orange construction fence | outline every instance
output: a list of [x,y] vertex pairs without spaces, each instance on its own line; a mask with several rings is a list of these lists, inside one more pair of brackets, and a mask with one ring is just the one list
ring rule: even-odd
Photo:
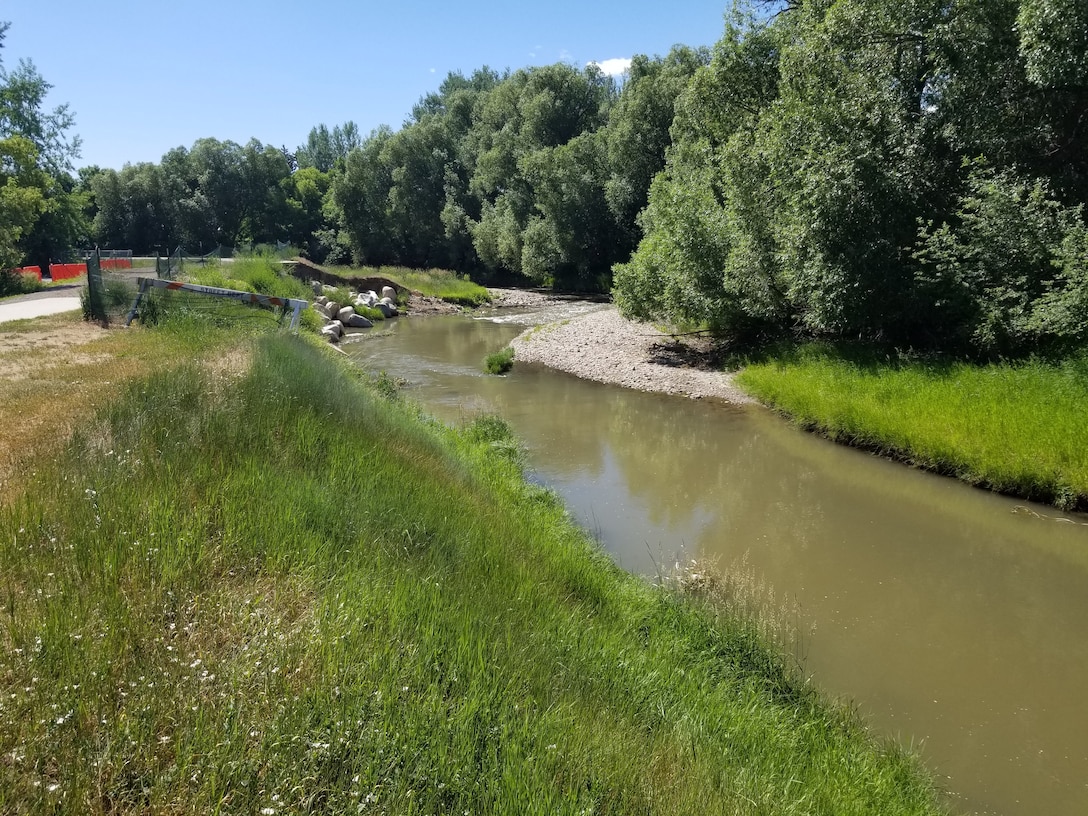
[[23,275],[34,275],[40,281],[42,277],[41,267],[37,266],[29,266],[15,269],[14,271]]
[[87,269],[84,263],[78,264],[49,264],[49,274],[53,281],[64,280],[77,277],[86,274]]
[[[75,264],[50,264],[49,268],[50,276],[54,281],[63,280],[78,277],[87,273],[87,266],[85,262]],[[124,258],[115,258],[113,259],[102,259],[99,266],[104,270],[111,270],[132,268],[132,259]]]

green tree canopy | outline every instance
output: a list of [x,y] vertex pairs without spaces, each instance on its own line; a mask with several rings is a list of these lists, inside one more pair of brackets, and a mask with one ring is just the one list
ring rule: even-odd
[[[1088,180],[1082,128],[1088,102],[1082,82],[1083,5],[1051,0],[967,0],[935,4],[927,0],[808,0],[789,5],[770,19],[735,11],[709,66],[699,70],[678,99],[666,167],[652,185],[648,206],[640,218],[645,235],[631,261],[616,268],[615,296],[626,313],[646,318],[660,314],[743,335],[755,331],[786,331],[954,347],[982,353],[1015,352],[1043,339],[1077,335],[1070,299],[1083,291],[1083,263],[1077,260]],[[1045,24],[1066,11],[1074,23]]]
[[[0,182],[3,186],[3,202],[0,206],[4,236],[0,239],[0,268],[14,266],[28,260],[46,268],[52,258],[64,256],[74,244],[87,240],[87,223],[83,213],[83,198],[69,172],[79,153],[79,137],[70,133],[74,119],[66,104],[47,112],[43,107],[45,97],[52,86],[44,80],[30,61],[23,58],[14,70],[8,70],[0,60],[0,162]],[[0,47],[9,24],[0,22]]]

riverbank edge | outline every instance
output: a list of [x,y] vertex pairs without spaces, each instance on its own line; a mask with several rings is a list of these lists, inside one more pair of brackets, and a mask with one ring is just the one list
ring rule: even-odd
[[757,401],[782,419],[807,433],[823,438],[829,442],[874,455],[911,468],[961,482],[972,487],[1012,499],[1048,506],[1065,513],[1088,513],[1088,494],[1080,494],[1071,499],[1055,491],[1039,492],[1035,490],[997,484],[953,464],[932,462],[907,447],[900,447],[868,439],[861,435],[839,431],[815,421],[806,420],[769,401],[762,401],[756,396]]
[[910,446],[893,445],[862,430],[852,432],[839,429],[829,422],[805,418],[746,383],[742,369],[734,372],[708,371],[683,365],[663,365],[653,362],[654,348],[673,338],[647,324],[626,320],[613,309],[603,309],[557,324],[530,327],[512,341],[516,363],[541,364],[582,378],[646,391],[695,397],[711,396],[736,405],[760,404],[803,430],[839,444],[861,450],[924,471],[956,479],[977,488],[1013,498],[1050,505],[1063,511],[1088,512],[1088,492],[1072,493],[1061,488],[1041,489],[1042,477],[1029,483],[1000,483],[957,462],[955,455],[941,462],[931,459]]
[[[538,576],[534,583],[555,584],[575,593],[559,600],[565,616],[584,607],[590,616],[584,623],[592,628],[615,618],[622,632],[639,622],[647,637],[664,638],[677,637],[676,644],[665,649],[687,651],[701,644],[721,649],[720,666],[710,675],[719,677],[710,683],[729,685],[727,678],[754,672],[742,686],[759,696],[758,688],[766,687],[772,707],[781,709],[781,716],[794,716],[806,711],[815,714],[815,720],[828,729],[827,739],[849,738],[854,746],[849,753],[862,749],[857,740],[869,741],[873,739],[862,731],[845,712],[816,702],[807,686],[787,679],[778,660],[766,646],[756,644],[745,627],[741,626],[741,639],[729,647],[730,638],[719,628],[724,624],[696,600],[661,594],[639,579],[619,572],[609,560],[603,558],[590,540],[573,526],[559,503],[541,501],[540,489],[526,482],[520,469],[510,457],[510,445],[503,433],[483,432],[478,428],[467,432],[441,428],[423,418],[415,408],[401,407],[394,396],[392,403],[381,409],[396,414],[395,424],[403,424],[412,439],[386,438],[382,441],[389,456],[404,456],[407,460],[428,460],[438,451],[436,462],[448,460],[458,481],[487,487],[480,496],[506,496],[510,503],[505,509],[512,513],[526,513],[525,521],[512,523],[553,531],[558,537],[553,552],[548,545],[533,558],[535,564],[548,563],[561,564],[573,573]],[[309,342],[310,351],[305,351],[306,341],[278,339],[271,342],[280,344],[281,353],[290,358],[291,365],[284,366],[283,370],[298,371],[297,362],[307,362],[307,382],[323,382],[324,394],[339,393],[349,404],[353,393],[357,398],[364,393],[358,389],[374,389],[372,385],[360,381],[359,374],[348,362]],[[133,416],[157,416],[156,412],[135,411],[140,400],[158,396],[160,409],[164,404],[162,389],[178,387],[167,372],[158,372],[152,379],[150,389],[129,389],[124,398],[118,398],[109,407],[110,417],[116,417],[132,411]],[[890,765],[884,769],[900,779],[918,779],[916,770],[907,772],[900,749],[879,746],[870,741],[866,761],[878,762],[878,756],[885,756]],[[253,381],[247,384],[235,383],[249,394],[281,394],[285,383],[274,389],[271,382]],[[625,667],[616,679],[620,684],[649,682],[649,675],[639,680],[640,674]],[[68,488],[57,484],[59,498],[67,491],[78,493],[83,484],[96,481],[94,472],[82,470],[79,487]],[[278,430],[270,426],[270,445],[284,446]],[[80,669],[78,662],[60,658],[54,653],[51,657],[64,667]],[[247,447],[250,454],[260,455],[259,439],[251,438]],[[199,426],[202,422],[201,410],[187,413],[187,419]],[[57,519],[50,533],[64,537],[63,520]],[[338,403],[322,422],[337,423],[333,415],[344,407]],[[937,812],[931,806],[906,808],[903,812]],[[660,630],[650,619],[668,610]],[[597,668],[606,673],[617,668],[606,662]],[[813,757],[797,757],[795,761],[800,766],[812,761]],[[32,516],[40,511],[31,504],[23,508]],[[916,806],[919,794],[914,782],[910,785]],[[731,665],[730,653],[743,659],[740,664]],[[698,665],[689,665],[693,675],[704,670]],[[284,344],[297,344],[296,351],[288,353]],[[174,472],[170,479],[185,481],[184,475]],[[77,651],[81,635],[70,642]],[[43,461],[40,468],[45,472],[53,466]],[[233,575],[222,562],[215,567]],[[379,395],[389,398],[383,386],[378,388]],[[761,666],[766,666],[768,673],[760,679]],[[50,648],[59,648],[64,645],[50,641]],[[78,615],[87,616],[87,607],[82,607]],[[432,576],[444,580],[452,576],[436,574]],[[105,496],[94,499],[107,506]],[[215,656],[210,654],[205,662],[214,663]],[[55,677],[57,684],[71,678]],[[369,390],[368,400],[375,400],[373,391]],[[149,490],[152,480],[141,482]],[[156,521],[148,518],[147,522],[153,529]],[[851,797],[863,795],[859,789],[852,793]],[[713,655],[702,654],[700,663]],[[799,796],[807,795],[803,789],[794,793]],[[55,624],[57,612],[55,608],[51,612]],[[248,366],[244,378],[252,377]],[[264,552],[266,542],[261,542],[260,551]],[[785,711],[796,709],[793,715],[787,715]],[[295,391],[296,400],[304,392]],[[103,768],[99,767],[98,772],[101,781]],[[85,723],[97,722],[92,716]],[[694,734],[691,751],[695,750]],[[87,500],[84,494],[77,499]],[[351,497],[343,497],[348,504]],[[523,504],[524,511],[516,509]],[[625,642],[630,636],[622,635]],[[622,648],[632,648],[633,643]]]
[[[834,412],[834,397],[842,395],[826,382],[821,383],[821,395],[830,394],[825,404],[816,399],[817,406],[803,412],[789,399],[774,395],[774,384],[797,379],[797,369],[791,368],[789,361],[772,357],[758,367],[760,382],[753,382],[753,369],[740,369],[736,381],[763,405],[798,428],[836,443],[864,451],[919,470],[960,481],[973,487],[1010,498],[1047,505],[1063,512],[1083,514],[1088,511],[1088,492],[1077,489],[1037,467],[1023,470],[1019,475],[998,472],[997,466],[971,462],[967,447],[951,445],[937,457],[924,451],[926,442],[916,437],[908,438],[907,444],[896,444],[871,425],[863,422],[854,427],[842,427],[829,416]],[[904,412],[889,394],[885,409],[891,416]],[[908,430],[900,430],[902,436],[913,437]],[[1031,457],[1024,456],[1023,463]]]

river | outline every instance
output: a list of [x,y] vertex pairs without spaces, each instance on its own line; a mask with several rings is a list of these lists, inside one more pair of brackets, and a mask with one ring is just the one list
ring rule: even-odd
[[1073,816],[1088,812],[1088,518],[1008,499],[837,445],[797,430],[764,409],[646,393],[589,382],[537,366],[518,365],[504,378],[484,375],[481,361],[522,331],[521,324],[460,316],[399,319],[342,346],[360,364],[406,380],[406,392],[439,419],[455,424],[485,411],[503,415],[525,447],[531,476],[559,492],[573,514],[627,570],[654,577],[692,559],[743,580],[771,617],[788,624],[792,654],[822,690],[855,706],[879,733],[916,747],[959,813]]

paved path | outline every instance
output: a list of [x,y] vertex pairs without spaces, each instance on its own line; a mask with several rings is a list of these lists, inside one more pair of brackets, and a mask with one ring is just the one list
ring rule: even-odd
[[26,319],[80,309],[81,307],[78,291],[81,287],[76,285],[60,287],[11,298],[0,301],[0,323],[15,320]]

